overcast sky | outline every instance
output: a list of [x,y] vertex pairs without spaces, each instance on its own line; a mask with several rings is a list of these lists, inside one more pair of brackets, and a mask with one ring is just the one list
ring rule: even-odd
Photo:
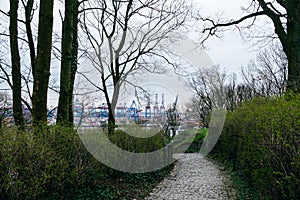
[[[250,59],[255,57],[255,48],[251,48],[254,44],[250,42],[246,42],[242,39],[237,31],[230,31],[222,33],[223,37],[220,39],[212,37],[206,42],[207,52],[209,57],[214,64],[219,65],[224,68],[230,73],[234,72],[239,73],[241,66],[246,66]],[[240,17],[244,14],[241,8],[243,6],[247,6],[251,0],[192,0],[201,8],[200,13],[205,16],[214,17],[221,13],[228,19],[235,19]],[[8,11],[8,0],[0,0],[0,7],[6,11]],[[58,4],[57,0],[55,0],[56,7]],[[194,40],[197,42],[197,35]],[[55,68],[60,65],[56,64]],[[56,18],[60,18],[59,16],[55,16]],[[58,19],[53,20],[57,22]]]
[[[238,75],[238,79],[241,80],[241,66],[246,67],[251,59],[255,59],[255,55],[256,55],[259,48],[254,45],[255,41],[248,41],[249,38],[242,38],[238,30],[232,30],[234,29],[222,33],[222,38],[211,37],[206,41],[205,46],[207,47],[206,52],[208,56],[214,65],[218,65],[226,70],[228,74],[236,73]],[[240,0],[194,0],[200,8],[200,15],[206,16],[214,18],[223,12],[222,16],[228,20],[240,18],[246,14],[241,8],[243,6],[247,6],[250,1]],[[178,81],[174,81],[176,78],[159,75],[150,75],[151,80],[160,80],[164,79],[164,81],[159,81],[163,84],[167,86],[172,89],[175,93],[179,93],[180,98],[183,102],[187,102],[191,98],[192,94],[190,88],[185,88],[185,92],[183,89],[178,89],[185,87]],[[201,34],[201,29],[200,27],[198,35],[195,32],[194,36],[189,37],[196,42],[199,42],[199,37]],[[264,18],[258,20],[259,27],[266,27],[266,19]],[[195,64],[190,62],[190,61],[194,59],[187,59],[191,64]],[[268,27],[272,28],[272,25],[267,25]],[[200,59],[196,58],[196,63]],[[157,78],[152,78],[154,76]]]
[[[231,72],[237,72],[242,65],[247,65],[248,61],[255,55],[254,48],[251,49],[252,44],[249,42],[245,43],[241,38],[237,31],[230,31],[223,33],[222,39],[214,38],[210,38],[206,44],[208,48],[207,52],[212,60],[215,64],[219,64],[223,67],[225,67]],[[201,14],[209,16],[214,17],[219,13],[224,13],[223,16],[229,19],[233,19],[241,16],[244,14],[241,8],[243,6],[247,6],[251,0],[193,0],[201,9]],[[8,12],[9,6],[9,0],[0,0],[0,7]],[[58,1],[54,3],[58,6]],[[60,18],[59,15],[55,17]]]
[[[246,66],[251,58],[255,58],[255,54],[257,53],[257,48],[253,47],[254,42],[244,41],[237,30],[234,31],[229,31],[222,33],[223,37],[221,39],[213,37],[208,40],[206,44],[208,48],[207,52],[214,63],[226,68],[230,72],[239,72],[241,67],[242,66]],[[247,6],[252,1],[250,0],[194,0],[199,4],[201,8],[200,12],[204,15],[208,15],[214,17],[220,13],[229,20],[232,19],[237,19],[245,15],[244,11],[240,8]],[[257,21],[262,26],[266,26],[266,19],[263,18]],[[271,28],[273,26],[269,25],[267,26]]]

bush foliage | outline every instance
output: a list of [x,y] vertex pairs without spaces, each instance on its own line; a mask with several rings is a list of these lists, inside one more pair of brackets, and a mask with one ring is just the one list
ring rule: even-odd
[[144,138],[140,138],[131,136],[125,132],[120,130],[118,130],[114,133],[108,135],[109,139],[120,148],[127,151],[138,153],[145,153],[155,151],[161,148],[165,145],[166,139],[164,136],[163,132],[159,132],[153,136],[152,137]]
[[[145,197],[151,190],[157,182],[157,180],[161,180],[171,169],[171,167],[155,172],[140,174],[132,174],[120,172],[109,168],[105,166],[95,159],[86,149],[83,145],[76,131],[72,127],[54,126],[49,126],[42,128],[29,130],[21,132],[13,127],[4,127],[0,128],[0,199],[121,199],[127,199]],[[143,139],[135,141],[120,130],[113,135],[109,136],[112,141],[119,146],[130,151],[137,152],[148,152],[158,149],[164,145],[164,139],[163,134],[159,134],[150,138],[147,140]]]
[[20,132],[12,127],[0,129],[0,189],[1,199],[36,199],[44,197],[50,197],[52,198],[63,197],[66,189],[83,185],[86,181],[86,171],[92,169],[101,169],[102,166],[92,158],[82,145],[78,135],[72,129],[59,126],[54,126],[42,128],[37,131],[30,131]]
[[189,147],[186,151],[186,153],[192,153],[199,152],[200,150],[204,140],[208,132],[208,129],[206,128],[201,128],[203,129],[198,129],[196,134],[193,140],[193,141]]
[[300,135],[300,95],[287,95],[283,97],[263,98],[257,98],[245,103],[234,111],[227,114],[226,120],[223,131],[219,140],[212,153],[212,155],[216,156],[223,161],[228,163],[232,168],[246,183],[248,188],[252,190],[250,199],[300,199],[300,157],[299,153]]

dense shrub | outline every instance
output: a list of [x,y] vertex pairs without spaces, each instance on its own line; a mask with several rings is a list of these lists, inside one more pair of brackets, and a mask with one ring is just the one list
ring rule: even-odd
[[92,157],[81,144],[79,137],[73,129],[59,126],[53,126],[35,131],[30,131],[20,132],[13,128],[0,128],[0,199],[38,199],[44,197],[52,199],[62,198],[65,194],[65,190],[82,185],[86,182],[87,171],[96,170],[102,170],[100,163],[95,161]]
[[[124,173],[107,167],[102,164],[93,157],[86,149],[83,145],[78,135],[74,129],[69,127],[55,126],[47,126],[47,127],[19,132],[15,127],[6,127],[0,128],[0,199],[121,199],[141,199],[149,194],[154,185],[171,171],[171,166],[156,172],[137,174]],[[139,139],[132,137],[121,131],[117,131],[108,137],[121,148],[134,152],[148,152],[156,150],[164,146],[165,139],[162,133],[146,139]],[[84,134],[90,134],[86,130]]]
[[[129,152],[138,153],[144,153],[153,152],[161,149],[165,146],[166,139],[164,136],[163,131],[159,132],[153,136],[145,138],[135,137],[130,135],[122,130],[118,130],[114,133],[108,135],[108,138],[116,145],[121,149]],[[144,160],[140,157],[138,158],[133,154],[126,156],[125,162],[122,166],[127,166],[127,168],[130,168],[133,160],[141,166],[140,171],[147,169],[147,166],[151,166],[155,167],[158,163],[162,164],[167,161],[167,156],[172,156],[163,151],[160,151],[156,153],[158,156],[153,159]],[[120,172],[111,168],[108,172],[110,173],[110,176],[119,176]],[[147,134],[147,132],[141,132],[141,134]],[[142,168],[145,167],[145,169]]]
[[146,138],[142,138],[134,137],[121,130],[117,130],[115,133],[111,134],[108,135],[109,139],[115,144],[119,147],[127,151],[138,153],[144,153],[151,152],[157,150],[161,148],[165,145],[166,140],[162,131],[158,133],[151,137]]
[[173,168],[173,164],[154,172],[142,173],[132,173],[118,172],[117,177],[113,177],[109,176],[104,178],[98,179],[96,178],[86,187],[75,190],[65,199],[76,200],[96,199],[96,200],[100,199],[129,200],[135,199],[137,200],[141,200],[148,196],[155,186],[164,179],[165,176],[168,175]]
[[208,129],[206,128],[201,129],[197,130],[197,132],[193,140],[193,141],[189,147],[186,151],[186,153],[190,153],[199,152],[203,143],[204,139],[206,136],[208,132]]
[[[174,165],[170,165],[162,169],[153,172],[143,173],[132,173],[124,172],[109,168],[106,169],[106,177],[97,178],[97,174],[90,178],[90,184],[86,187],[80,189],[73,192],[74,195],[68,196],[68,199],[125,199],[144,199],[152,190],[158,182],[162,180],[172,169]],[[166,141],[163,132],[160,132],[151,137],[145,138],[140,138],[134,137],[128,134],[128,131],[132,131],[132,127],[124,130],[121,126],[113,133],[105,133],[106,136],[116,145],[120,148],[129,152],[142,153],[151,152],[160,149],[164,146]],[[104,129],[91,129],[83,131],[86,140],[96,140],[99,138],[93,136],[93,133],[102,132]],[[139,128],[137,131],[141,131],[141,134],[148,134],[140,129]],[[148,164],[143,162],[144,166]],[[126,159],[130,159],[130,157],[126,157]],[[153,162],[153,160],[149,160],[149,162]],[[114,153],[112,149],[111,153]],[[91,137],[87,136],[90,134]],[[124,163],[125,166],[127,163]],[[101,152],[100,146],[99,148]]]
[[215,156],[225,162],[229,163],[234,171],[239,174],[242,180],[246,181],[247,185],[252,191],[252,195],[251,199],[300,199],[300,157],[299,153],[300,135],[300,95],[286,95],[285,97],[279,98],[258,98],[245,103],[239,108],[234,111],[227,114],[223,131],[219,140],[212,153]]

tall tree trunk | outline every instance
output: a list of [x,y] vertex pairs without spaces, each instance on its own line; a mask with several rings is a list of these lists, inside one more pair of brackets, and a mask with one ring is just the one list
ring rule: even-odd
[[69,123],[72,124],[74,123],[73,104],[74,86],[75,81],[75,77],[77,70],[78,51],[78,12],[79,4],[78,0],[76,0],[74,5],[75,7],[73,17],[73,27],[74,25],[73,34],[73,40],[72,59],[71,70],[70,89],[70,94],[69,99],[70,97],[69,104]]
[[[32,16],[34,12],[33,8],[34,0],[28,0],[26,5],[25,6],[25,24],[27,37],[29,50],[30,52],[31,68],[33,69],[35,64],[36,58],[36,54],[35,43],[33,37],[31,25]],[[27,102],[23,102],[29,110],[32,116],[32,109],[31,105]],[[30,96],[32,102],[32,97],[30,94]],[[31,92],[29,91],[28,91],[29,93]]]
[[115,108],[115,104],[111,103],[109,99],[108,91],[106,90],[105,89],[104,93],[108,108],[108,133],[110,134],[114,133],[115,127],[115,118],[114,114]]
[[[108,133],[110,134],[114,133],[115,127],[115,117],[114,115],[116,103],[117,103],[115,98],[113,97],[115,96],[113,93],[112,101],[110,101],[109,94],[109,92],[106,85],[104,74],[102,74],[101,77],[101,79],[103,87],[103,91],[107,105],[108,109]],[[115,92],[115,87],[114,89],[114,94]]]
[[115,109],[111,103],[108,103],[108,132],[109,134],[113,134],[115,130],[115,117],[113,113],[114,113]]
[[31,21],[33,9],[34,0],[28,0],[26,5],[25,8],[25,20],[26,32],[28,41],[28,45],[30,52],[31,65],[33,68],[35,61],[36,57],[35,52],[35,46],[32,32],[31,25]]
[[17,22],[18,14],[18,5],[19,1],[17,0],[10,0],[10,9],[9,13],[10,17],[10,25],[9,29],[10,35],[10,46],[11,54],[12,74],[12,78],[13,86],[12,90],[13,94],[13,114],[15,122],[16,125],[22,127],[24,126],[24,121],[22,105],[21,88],[21,70],[20,59],[18,41],[18,26]]
[[53,21],[53,0],[41,0],[40,3],[39,17],[38,34],[37,54],[36,61],[33,67],[33,75],[34,81],[32,98],[33,118],[34,125],[42,124],[46,124],[47,120],[47,98],[49,79],[50,74],[51,54],[52,41]]
[[65,18],[63,22],[62,41],[62,57],[61,61],[60,84],[60,88],[58,108],[57,119],[57,123],[64,123],[69,121],[69,108],[71,97],[70,90],[71,72],[72,58],[73,48],[74,20],[73,21],[74,14],[74,8],[75,10],[74,4],[75,0],[65,0]]
[[288,6],[287,8],[288,12],[287,27],[287,52],[286,52],[288,60],[288,81],[287,86],[288,90],[297,91],[295,92],[300,92],[300,1],[298,0],[291,0],[288,2]]

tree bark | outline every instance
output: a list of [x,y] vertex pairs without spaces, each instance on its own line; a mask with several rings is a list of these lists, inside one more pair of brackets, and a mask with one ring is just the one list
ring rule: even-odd
[[75,0],[75,4],[74,7],[75,7],[73,15],[73,27],[74,25],[73,34],[73,40],[72,59],[71,70],[70,89],[70,94],[69,99],[70,97],[69,104],[69,118],[68,120],[70,124],[72,124],[74,123],[73,104],[74,86],[75,81],[75,77],[77,70],[78,51],[78,12],[79,4],[78,0]]
[[9,13],[10,17],[10,25],[9,29],[10,35],[10,44],[11,56],[12,74],[12,78],[13,86],[12,90],[13,94],[13,114],[16,126],[23,127],[24,125],[24,121],[22,105],[21,86],[21,68],[19,51],[18,40],[18,25],[17,21],[18,15],[18,5],[19,1],[17,0],[10,0],[10,9]]
[[33,36],[31,26],[32,11],[33,9],[34,0],[28,0],[27,3],[27,5],[25,7],[25,21],[26,31],[28,42],[28,44],[30,52],[31,65],[33,68],[35,61],[36,57],[34,39],[33,41]]
[[72,96],[70,92],[71,72],[73,47],[74,23],[73,16],[74,18],[74,8],[75,10],[74,4],[75,0],[65,0],[65,18],[63,22],[62,41],[62,56],[61,61],[60,84],[60,88],[58,108],[57,119],[57,123],[65,123],[69,121],[69,108],[71,97]]
[[41,0],[40,3],[39,17],[38,34],[37,54],[36,61],[33,67],[33,75],[34,81],[32,99],[33,117],[33,121],[34,125],[46,124],[47,120],[47,98],[49,79],[50,74],[51,54],[52,41],[53,21],[53,0]]
[[114,114],[115,108],[116,103],[113,104],[113,101],[110,101],[109,94],[109,92],[108,92],[104,76],[104,74],[102,74],[101,78],[103,86],[103,92],[107,103],[108,109],[108,133],[110,134],[114,133],[115,127],[115,118]]
[[289,0],[288,3],[287,8],[288,12],[287,25],[287,52],[285,52],[287,56],[288,60],[288,76],[287,89],[291,91],[300,92],[300,1],[298,0]]
[[282,22],[280,18],[281,16],[269,7],[269,3],[264,0],[257,0],[267,16],[271,19],[273,23],[275,28],[275,32],[278,36],[288,60],[288,74],[287,87],[288,91],[300,92],[300,0],[276,1],[286,10],[287,16],[287,20],[286,31],[285,26]]
[[268,17],[272,20],[275,28],[275,32],[278,36],[288,60],[288,74],[287,87],[288,91],[300,92],[300,0],[290,0],[286,1],[284,5],[281,5],[286,9],[287,17],[287,21],[286,32],[284,25],[281,21],[279,15],[277,14],[268,7],[266,2],[262,0],[258,0],[263,9]]

